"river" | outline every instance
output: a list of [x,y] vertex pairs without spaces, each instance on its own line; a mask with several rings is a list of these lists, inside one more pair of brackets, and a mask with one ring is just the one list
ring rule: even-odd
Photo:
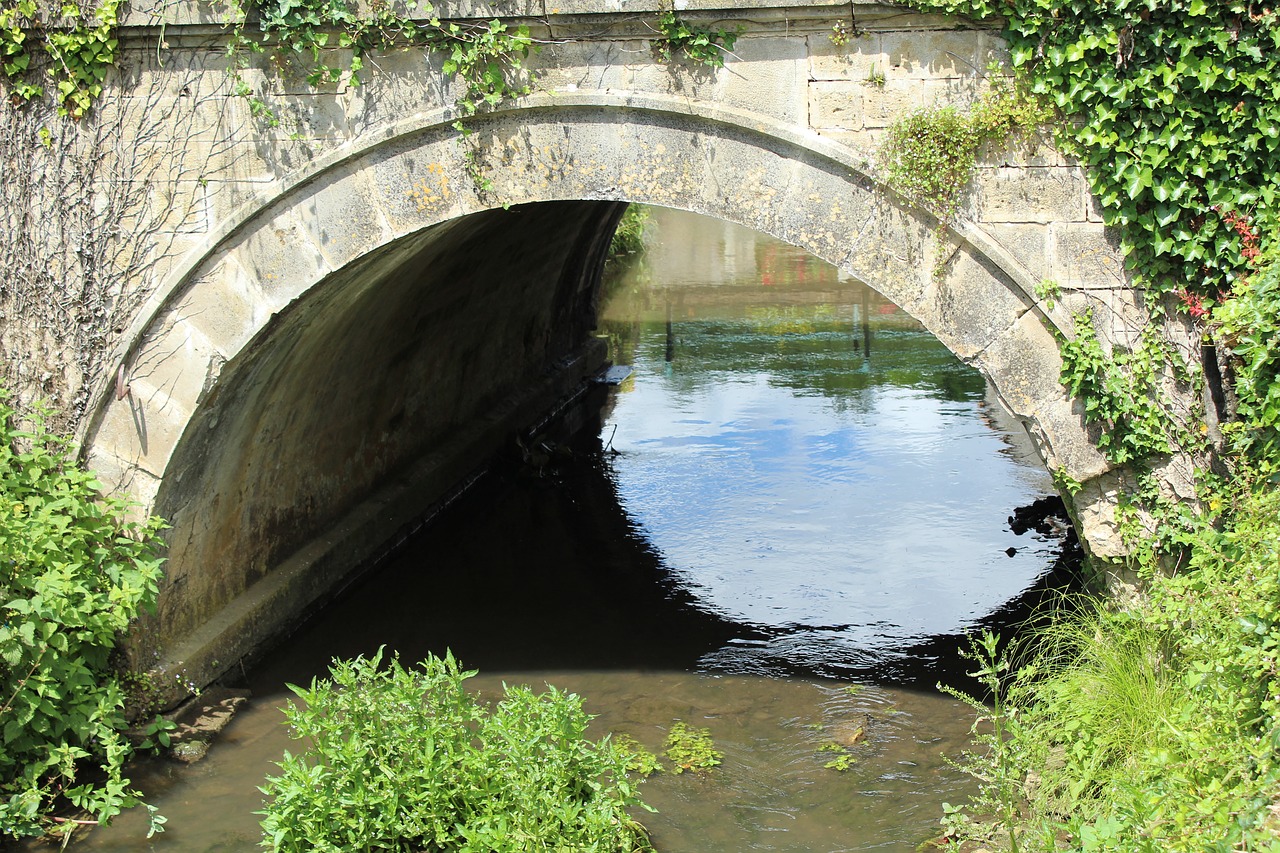
[[[293,684],[322,675],[330,658],[393,649],[406,660],[450,648],[477,676],[476,689],[495,695],[504,683],[551,684],[583,695],[595,731],[627,733],[656,751],[675,720],[708,727],[726,759],[709,774],[658,774],[641,787],[657,814],[642,816],[663,853],[890,850],[907,852],[937,833],[942,802],[966,797],[973,783],[943,759],[963,751],[974,714],[933,688],[938,680],[963,686],[962,634],[983,625],[1008,632],[1042,592],[1065,582],[1053,572],[1057,542],[1012,534],[1006,517],[1053,488],[1025,439],[998,409],[983,379],[884,298],[791,246],[734,226],[673,211],[653,210],[648,253],[613,271],[601,317],[616,358],[635,372],[602,403],[599,434],[576,448],[545,447],[524,463],[500,463],[436,523],[301,629],[245,679],[255,696],[204,761],[190,768],[154,761],[136,777],[168,819],[166,833],[146,841],[144,815],[128,814],[78,847],[98,851],[247,851],[257,848],[258,787],[290,743],[279,710]],[[851,756],[846,770],[825,766],[841,753]]]

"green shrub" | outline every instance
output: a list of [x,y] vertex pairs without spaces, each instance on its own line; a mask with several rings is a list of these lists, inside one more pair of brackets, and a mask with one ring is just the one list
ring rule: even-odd
[[[996,714],[1012,741],[978,759],[969,769],[984,782],[984,793],[971,804],[974,814],[1001,812],[1018,815],[1018,834],[1035,849],[1166,853],[1170,851],[1280,850],[1275,802],[1280,802],[1280,492],[1272,489],[1252,490],[1242,483],[1232,496],[1232,512],[1222,531],[1203,526],[1188,566],[1172,576],[1154,575],[1144,599],[1127,607],[1089,601],[1023,640],[1035,653],[1022,665]],[[990,836],[990,825],[953,813],[943,819],[956,835]]]
[[607,739],[595,743],[584,735],[589,719],[578,696],[553,689],[539,695],[525,687],[506,687],[504,698],[490,710],[465,691],[463,681],[475,673],[461,671],[455,659],[430,657],[414,670],[406,670],[395,658],[383,669],[380,651],[375,657],[333,663],[328,681],[313,681],[311,689],[292,688],[302,702],[286,709],[291,734],[307,745],[300,755],[285,754],[278,776],[267,779],[263,846],[276,851],[473,851],[487,853],[587,850],[627,853],[651,849],[644,830],[625,810],[640,803],[625,773],[626,758]]
[[118,636],[141,609],[154,606],[161,562],[156,556],[157,519],[142,524],[125,520],[127,508],[121,501],[100,498],[101,484],[74,465],[65,442],[45,433],[38,415],[33,431],[19,431],[6,395],[0,392],[0,738],[0,836],[38,835],[59,823],[52,810],[70,805],[87,810],[102,823],[138,801],[121,769],[130,749],[120,734],[124,693],[109,661]]

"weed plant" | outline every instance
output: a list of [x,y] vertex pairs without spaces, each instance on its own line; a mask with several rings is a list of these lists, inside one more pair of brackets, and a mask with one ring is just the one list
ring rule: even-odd
[[38,411],[31,429],[20,430],[4,391],[0,395],[0,744],[0,839],[69,831],[76,825],[62,816],[69,807],[79,811],[79,820],[104,823],[139,800],[123,770],[132,749],[122,736],[126,692],[111,662],[118,638],[140,611],[154,606],[161,569],[156,537],[160,521],[130,522],[126,504],[100,497],[103,486],[76,465],[66,442],[46,432]]
[[987,88],[971,108],[965,111],[953,106],[931,107],[912,112],[890,125],[880,149],[880,166],[891,186],[915,200],[928,206],[944,221],[952,221],[958,213],[962,194],[973,176],[979,153],[985,144],[1007,146],[1012,143],[1029,143],[1054,114],[1046,103],[1029,94],[1022,82],[996,66],[990,69]]
[[665,742],[665,755],[672,764],[674,773],[678,774],[688,771],[706,771],[721,764],[724,757],[715,747],[708,728],[694,727],[679,721],[672,724]]
[[328,680],[314,681],[309,689],[291,687],[301,701],[286,708],[291,734],[304,744],[300,754],[287,753],[264,787],[263,846],[276,851],[449,851],[453,853],[528,853],[535,851],[599,851],[603,853],[631,853],[652,849],[642,826],[627,814],[628,807],[642,806],[626,773],[627,757],[607,739],[596,743],[585,736],[589,719],[578,696],[551,689],[539,694],[526,687],[506,687],[503,699],[490,709],[466,691],[463,682],[475,673],[462,671],[453,656],[431,657],[409,670],[393,659],[384,663],[380,652],[372,657],[333,663]]

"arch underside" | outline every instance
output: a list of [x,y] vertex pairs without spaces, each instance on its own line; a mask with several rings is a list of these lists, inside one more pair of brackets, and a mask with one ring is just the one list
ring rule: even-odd
[[[87,438],[89,463],[171,521],[169,568],[159,616],[145,627],[135,649],[148,659],[162,653],[184,662],[187,678],[210,678],[263,638],[254,636],[312,602],[359,555],[341,542],[390,531],[403,505],[426,506],[467,473],[450,448],[508,429],[496,412],[517,413],[529,389],[574,382],[596,362],[591,335],[603,252],[623,201],[663,205],[735,222],[799,246],[879,291],[916,318],[950,350],[985,374],[1008,409],[1027,427],[1049,467],[1085,481],[1107,470],[1058,381],[1061,363],[1048,320],[1035,306],[1027,274],[970,229],[941,239],[935,220],[901,203],[853,165],[815,144],[725,120],[621,106],[559,106],[492,114],[475,120],[469,143],[493,188],[478,194],[456,134],[445,124],[432,124],[335,159],[226,227],[221,241],[175,276],[127,361],[131,393],[122,401],[109,396]],[[428,470],[427,485],[415,484],[410,472]]]

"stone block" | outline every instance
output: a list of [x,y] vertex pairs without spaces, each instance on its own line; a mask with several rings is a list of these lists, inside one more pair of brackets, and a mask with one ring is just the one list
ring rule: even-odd
[[343,167],[325,171],[308,187],[309,191],[297,214],[312,227],[315,244],[333,269],[339,269],[376,249],[391,238],[391,231],[380,211],[380,200],[368,182],[366,174]]
[[1098,450],[1083,422],[1082,410],[1078,402],[1069,399],[1059,379],[1062,363],[1056,340],[1037,312],[1027,312],[976,357],[973,361],[992,381],[1005,407],[1019,419],[1038,443],[1041,454],[1050,470],[1060,469],[1081,482],[1094,478],[1112,467]]
[[842,271],[864,282],[899,306],[915,305],[920,301],[930,282],[936,240],[932,223],[915,216],[912,211],[898,207],[884,195],[876,195],[869,209],[847,239],[848,253],[838,264]]
[[638,55],[647,58],[647,43],[639,40],[620,39],[620,40],[577,42],[549,45],[538,54],[530,58],[529,65],[535,71],[537,91],[555,94],[583,91],[624,92],[634,89],[633,65]]
[[1126,286],[1128,282],[1116,234],[1099,223],[1059,223],[1049,225],[1049,263],[1047,277],[1055,281],[1064,288],[1079,289],[1108,289]]
[[987,143],[979,150],[977,162],[980,167],[992,168],[1003,167],[1077,167],[1074,163],[1055,149],[1050,138],[1045,133],[1028,140],[1004,141],[997,143]]
[[120,469],[126,479],[124,485],[128,492],[147,504],[154,499],[154,489],[146,493],[147,477],[138,476],[139,471],[157,483],[163,476],[171,456],[187,424],[189,412],[169,400],[165,392],[140,379],[130,379],[129,394],[122,400],[111,399],[93,439],[94,453],[113,456],[121,460]]
[[888,67],[888,55],[882,50],[880,33],[864,32],[850,38],[845,45],[832,44],[829,34],[813,35],[808,37],[810,79],[816,81],[868,82],[876,75],[884,75]]
[[1104,221],[1102,205],[1098,198],[1090,192],[1087,196],[1086,201],[1086,221],[1094,223],[1101,223]]
[[978,167],[975,179],[978,195],[978,217],[981,222],[1080,222],[1084,217],[1087,188],[1083,174],[1076,168],[1054,168]]
[[1126,494],[1136,487],[1131,474],[1123,469],[1104,473],[1083,483],[1081,490],[1070,498],[1078,526],[1078,535],[1087,552],[1093,557],[1105,560],[1123,560],[1130,551],[1123,541],[1117,520],[1116,513],[1121,495]]
[[199,275],[174,302],[171,312],[184,323],[196,329],[223,358],[230,359],[243,348],[257,330],[254,302],[257,296],[256,289],[251,286],[238,266],[224,258],[207,271]]
[[982,89],[982,83],[979,77],[960,77],[947,79],[932,79],[923,81],[923,105],[933,108],[949,106],[964,110],[968,110],[977,99]]
[[1002,69],[1012,69],[1012,58],[1007,43],[998,33],[991,31],[981,31],[978,52],[979,68],[983,74],[989,73],[993,66],[997,66]]
[[[730,73],[715,74],[714,89],[707,93],[712,103],[767,116],[774,121],[786,124],[801,124],[806,118],[808,77],[806,40],[802,37],[787,38],[774,36],[769,38],[745,37],[739,39],[734,48],[734,56],[729,59]],[[733,67],[750,67],[750,74],[732,73]]]
[[[148,516],[153,506],[152,501],[158,489],[158,481],[138,468],[130,462],[117,456],[107,445],[111,443],[111,436],[104,436],[100,427],[89,446],[85,461],[85,468],[93,473],[103,487],[103,494],[137,501],[143,505],[135,508],[142,513],[135,517],[140,520]],[[145,484],[146,480],[155,481],[149,486]],[[151,498],[144,501],[148,494]]]
[[[126,364],[126,378],[133,397],[146,403],[150,411],[163,413],[175,420],[185,421],[198,404],[207,385],[215,378],[225,359],[193,324],[171,312],[159,327],[151,333],[132,360]],[[149,394],[139,389],[153,389]]]
[[808,89],[808,123],[810,127],[823,130],[861,130],[863,126],[863,90],[868,84],[860,82],[842,81],[822,81],[810,83]]
[[123,6],[121,23],[121,27],[152,27],[162,23],[168,26],[195,25],[225,25],[229,17],[229,10],[225,4],[210,2],[206,0],[139,0]]
[[1038,224],[1008,223],[991,223],[983,226],[982,230],[993,238],[998,244],[1012,255],[1034,281],[1039,281],[1047,277],[1048,263],[1048,227]]
[[864,225],[874,218],[878,200],[869,192],[850,192],[842,177],[820,174],[802,174],[798,170],[787,184],[787,192],[774,206],[786,215],[779,221],[778,236],[816,256],[837,264],[844,260]]
[[881,37],[882,49],[887,57],[889,75],[933,79],[951,77],[973,77],[985,73],[987,50],[980,30],[924,30],[919,31],[884,33]]
[[947,264],[943,277],[932,277],[917,302],[901,306],[920,321],[953,352],[962,359],[972,359],[1015,323],[1030,307],[1029,302],[1003,272],[987,261],[961,247]]
[[280,310],[332,272],[332,267],[314,240],[315,232],[313,224],[302,221],[298,212],[300,199],[296,199],[287,213],[274,210],[266,210],[258,223],[250,222],[229,250],[262,297],[254,303],[271,312]]
[[863,86],[863,128],[868,129],[879,129],[886,128],[899,118],[927,104],[927,92],[925,80],[896,79],[886,81],[885,85],[874,85],[870,84]]

